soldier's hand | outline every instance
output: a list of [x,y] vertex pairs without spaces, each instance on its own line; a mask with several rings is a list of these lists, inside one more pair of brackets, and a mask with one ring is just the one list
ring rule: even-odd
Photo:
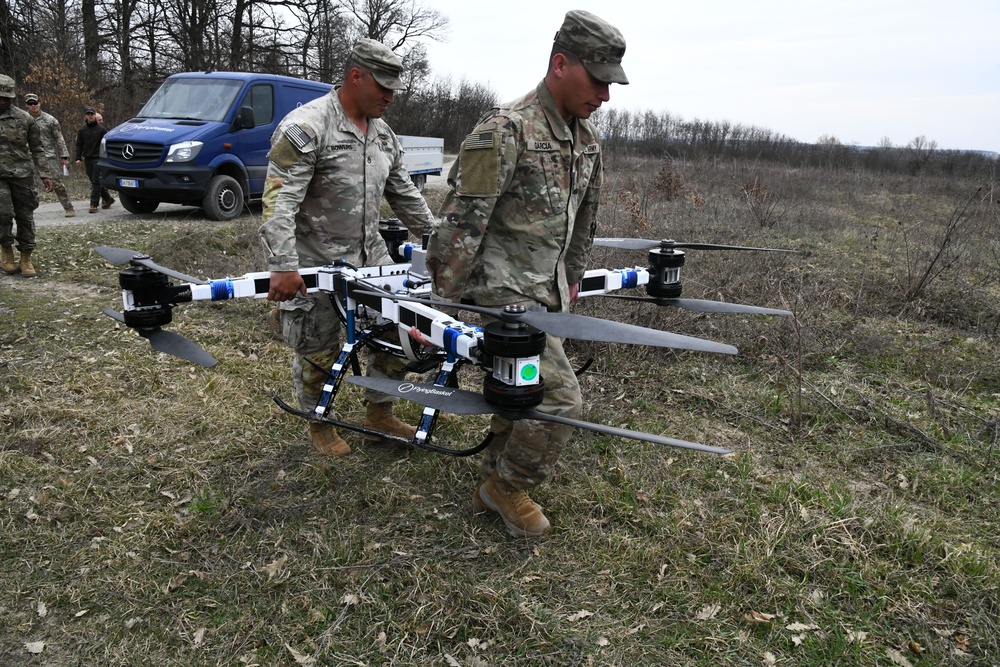
[[52,182],[50,178],[42,178],[41,180],[43,184],[44,189],[47,193],[52,191]]
[[285,301],[293,298],[300,293],[304,296],[307,292],[306,286],[300,274],[296,271],[284,271],[280,272],[270,272],[269,289],[267,299],[271,301]]

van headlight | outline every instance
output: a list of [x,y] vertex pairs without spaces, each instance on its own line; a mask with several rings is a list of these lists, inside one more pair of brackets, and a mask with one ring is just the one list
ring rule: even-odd
[[99,158],[107,158],[106,147],[106,139],[102,137],[99,148]]
[[203,143],[196,141],[188,141],[171,145],[164,162],[172,162],[177,163],[190,161],[194,159],[203,147]]

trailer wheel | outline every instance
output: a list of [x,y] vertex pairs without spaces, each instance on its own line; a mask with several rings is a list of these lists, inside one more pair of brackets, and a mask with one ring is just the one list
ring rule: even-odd
[[202,201],[202,206],[209,218],[215,220],[230,220],[241,214],[244,206],[244,193],[238,181],[230,176],[222,175],[216,175],[210,182],[209,187]]
[[413,184],[417,187],[418,191],[423,192],[426,184],[426,174],[411,174],[410,178]]
[[160,202],[155,200],[139,198],[119,192],[119,198],[124,208],[131,213],[142,214],[151,213],[156,210]]

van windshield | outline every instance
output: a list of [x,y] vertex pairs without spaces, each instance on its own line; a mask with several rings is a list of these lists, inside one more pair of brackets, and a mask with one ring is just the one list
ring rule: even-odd
[[147,118],[163,118],[214,121],[220,121],[224,119],[243,85],[242,80],[209,78],[200,79],[186,78],[166,80],[141,109],[137,116]]

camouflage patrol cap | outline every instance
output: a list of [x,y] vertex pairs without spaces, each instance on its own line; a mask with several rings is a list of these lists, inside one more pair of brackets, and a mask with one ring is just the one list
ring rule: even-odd
[[9,98],[16,98],[15,89],[15,81],[9,76],[0,74],[0,97]]
[[33,93],[29,93],[24,96],[23,101],[26,103],[38,102],[39,98],[37,94]]
[[394,52],[380,42],[371,39],[363,38],[356,43],[351,54],[351,59],[356,63],[370,70],[376,81],[385,88],[399,90],[405,87],[400,78],[403,68],[402,62]]
[[604,83],[629,84],[621,64],[626,47],[624,38],[619,30],[602,19],[588,12],[581,10],[572,10],[566,13],[561,29],[556,33],[555,42],[580,58],[587,71],[597,80]]

